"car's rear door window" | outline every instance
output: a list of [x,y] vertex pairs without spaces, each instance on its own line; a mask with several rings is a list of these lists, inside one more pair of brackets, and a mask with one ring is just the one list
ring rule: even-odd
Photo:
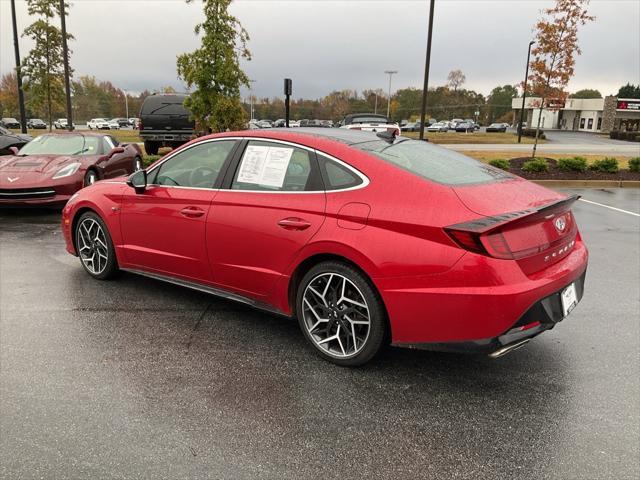
[[373,155],[402,169],[429,180],[448,185],[458,185],[486,183],[514,177],[508,173],[480,162],[449,149],[439,147],[427,142],[407,139],[401,139],[391,144],[383,140],[366,142],[352,145],[353,147]]
[[218,180],[228,157],[236,143],[236,140],[220,140],[196,144],[175,154],[164,162],[151,173],[149,183],[159,185],[179,187],[202,188],[213,188]]
[[315,154],[311,151],[296,147],[292,145],[266,141],[248,141],[234,176],[231,189],[235,190],[256,191],[291,192],[296,192],[322,190],[318,181],[319,175],[315,160]]

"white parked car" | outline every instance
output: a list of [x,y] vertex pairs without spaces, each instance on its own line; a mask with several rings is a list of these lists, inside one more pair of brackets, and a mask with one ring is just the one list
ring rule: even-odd
[[427,127],[426,130],[429,132],[447,132],[449,128],[449,126],[448,122],[437,122]]
[[393,122],[385,116],[376,114],[350,114],[345,117],[341,124],[341,128],[367,131],[374,132],[394,132],[394,135],[400,135],[401,131],[400,126],[396,123]]
[[95,118],[88,121],[87,125],[90,130],[96,129],[97,130],[106,130],[110,129],[110,125],[109,121],[103,118]]
[[107,121],[110,130],[118,130],[120,129],[120,125],[117,119],[116,119],[107,120]]
[[[60,118],[56,120],[55,120],[53,124],[54,128],[57,129],[67,129],[68,124],[67,119],[68,118]],[[75,127],[75,122],[73,125],[74,129]]]

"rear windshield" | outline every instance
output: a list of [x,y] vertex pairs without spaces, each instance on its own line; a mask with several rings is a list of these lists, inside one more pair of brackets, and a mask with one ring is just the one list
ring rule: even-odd
[[99,153],[99,137],[86,137],[79,135],[43,135],[33,140],[24,146],[19,152],[19,156],[44,154],[47,155],[95,155]]
[[374,116],[370,115],[366,116],[356,116],[351,118],[349,124],[368,123],[389,123],[389,121],[386,117],[378,116]]
[[152,97],[147,97],[144,102],[141,111],[142,115],[181,115],[188,116],[189,114],[183,104],[185,97],[181,96],[154,96]]
[[371,154],[402,169],[426,179],[448,185],[457,185],[487,183],[513,177],[508,173],[477,161],[454,151],[422,141],[403,139],[399,139],[393,145],[381,140],[361,143],[351,146]]

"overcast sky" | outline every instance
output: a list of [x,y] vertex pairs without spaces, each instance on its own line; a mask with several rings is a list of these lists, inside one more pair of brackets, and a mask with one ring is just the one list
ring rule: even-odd
[[[294,97],[319,98],[333,90],[347,89],[388,88],[387,69],[400,72],[393,78],[393,89],[422,85],[428,18],[428,0],[235,0],[231,9],[251,36],[252,61],[243,63],[243,69],[255,80],[254,91],[260,97],[282,96],[282,80],[285,76],[293,78]],[[168,84],[184,91],[184,86],[176,76],[176,55],[195,49],[199,43],[193,32],[194,25],[202,19],[202,3],[186,4],[184,0],[73,0],[67,28],[75,37],[71,61],[76,76],[87,74],[131,91],[152,90]],[[541,10],[554,3],[542,0],[436,0],[430,85],[443,85],[450,70],[461,69],[467,77],[466,87],[486,94],[496,85],[519,83],[524,75],[527,45]],[[579,36],[583,52],[576,62],[575,76],[570,84],[570,91],[596,87],[604,95],[616,93],[619,86],[628,82],[640,84],[640,0],[592,0],[589,10],[597,19],[581,29]],[[14,67],[14,58],[9,0],[0,0],[0,73],[6,73]],[[26,1],[16,0],[20,32],[32,21],[26,13]],[[22,57],[27,54],[32,45],[23,38],[20,45]]]

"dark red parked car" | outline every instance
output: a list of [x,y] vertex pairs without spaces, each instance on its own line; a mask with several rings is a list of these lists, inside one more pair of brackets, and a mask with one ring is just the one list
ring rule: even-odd
[[142,167],[142,153],[137,144],[119,144],[115,138],[107,134],[96,134],[85,132],[44,134],[29,142],[13,155],[0,157],[0,205],[21,206],[62,206],[76,191],[101,179],[118,177],[132,173]]
[[341,365],[359,365],[371,359],[388,340],[395,345],[499,355],[516,348],[565,318],[582,297],[588,255],[570,208],[576,197],[567,197],[438,146],[415,140],[341,129],[269,130],[218,134],[194,140],[131,177],[93,184],[73,197],[63,211],[62,226],[69,253],[79,256],[86,271],[96,279],[107,279],[124,270],[208,292],[297,319],[308,342],[321,356]]

